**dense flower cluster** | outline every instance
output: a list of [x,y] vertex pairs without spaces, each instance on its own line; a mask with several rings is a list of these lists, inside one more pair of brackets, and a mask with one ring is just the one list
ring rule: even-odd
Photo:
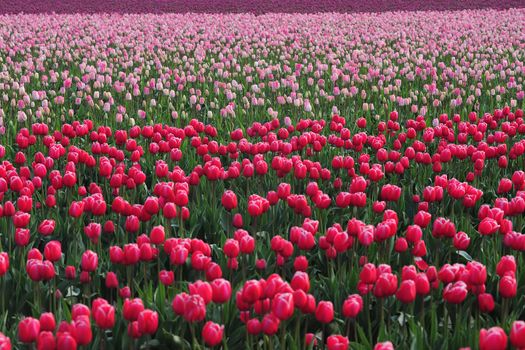
[[400,11],[445,10],[479,9],[486,8],[503,9],[523,7],[523,3],[518,0],[507,0],[503,1],[489,0],[465,0],[461,1],[439,0],[428,1],[414,0],[400,0],[387,2],[379,0],[355,0],[351,1],[337,0],[297,0],[293,1],[259,0],[218,0],[214,1],[200,0],[172,0],[168,1],[156,0],[143,1],[139,0],[120,0],[92,1],[66,0],[59,2],[48,0],[39,0],[41,1],[7,2],[0,4],[0,13],[68,13],[168,13],[172,12],[179,13],[270,13],[274,12],[285,13],[351,12],[377,12]]
[[187,15],[3,16],[0,91],[3,101],[0,112],[0,306],[2,310],[0,350],[30,346],[38,349],[117,348],[186,348],[195,347],[254,348],[318,347],[333,350],[355,348],[427,348],[436,343],[448,348],[470,347],[484,349],[525,348],[523,264],[525,196],[523,84],[524,28],[525,10],[373,15]]

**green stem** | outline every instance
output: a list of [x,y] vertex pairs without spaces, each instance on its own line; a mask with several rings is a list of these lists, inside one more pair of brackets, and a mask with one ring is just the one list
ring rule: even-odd
[[446,302],[444,305],[443,328],[443,336],[445,340],[445,346],[448,346],[448,308]]
[[281,350],[285,350],[286,348],[286,327],[282,327],[281,330],[280,344],[280,348]]
[[301,349],[301,344],[302,340],[300,337],[300,332],[301,316],[299,313],[296,318],[295,337],[295,342]]

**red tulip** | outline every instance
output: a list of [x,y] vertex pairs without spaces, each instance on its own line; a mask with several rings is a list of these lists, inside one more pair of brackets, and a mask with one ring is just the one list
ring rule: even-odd
[[497,190],[497,194],[502,194],[510,192],[512,188],[513,184],[511,180],[507,178],[501,178]]
[[510,339],[512,346],[516,347],[517,348],[525,348],[525,321],[518,320],[513,322],[510,332]]
[[223,194],[221,200],[222,205],[223,205],[226,210],[230,211],[236,208],[238,203],[237,202],[237,198],[236,194],[232,191],[230,190],[226,190]]
[[403,266],[401,274],[401,279],[402,281],[407,280],[415,280],[417,276],[417,271],[415,266],[413,265],[406,265],[408,266]]
[[443,293],[443,298],[448,302],[454,304],[458,304],[464,301],[468,293],[467,286],[462,280],[458,282],[450,283],[444,288]]
[[498,263],[496,268],[496,272],[498,276],[502,277],[508,273],[509,272],[516,274],[516,262],[514,256],[510,255],[506,255],[508,256],[503,256]]
[[61,243],[58,241],[49,241],[45,246],[44,251],[44,255],[46,259],[52,262],[55,262],[61,259],[61,253],[62,255],[61,247]]
[[11,350],[11,343],[10,339],[0,332],[0,350]]
[[279,318],[279,320],[286,320],[293,316],[294,310],[294,302],[292,293],[280,293],[275,295],[272,301],[272,310],[273,314]]
[[358,127],[363,129],[366,128],[366,124],[367,124],[366,118],[362,117],[358,118],[356,123]]
[[56,340],[54,335],[53,332],[47,331],[43,331],[38,334],[38,336],[36,341],[37,343],[37,349],[40,350],[52,350],[56,349]]
[[296,290],[300,289],[304,291],[304,292],[308,292],[310,288],[310,283],[309,276],[306,272],[297,271],[294,275],[292,279],[290,284],[293,289]]
[[348,338],[341,335],[332,335],[327,338],[327,349],[330,350],[346,350],[348,349],[350,344]]
[[82,270],[87,272],[91,272],[95,271],[98,265],[98,255],[94,252],[90,250],[87,250],[82,254],[81,265]]
[[26,271],[29,276],[33,281],[50,280],[55,276],[55,272],[53,264],[49,261],[43,261],[35,259],[29,259],[26,264]]
[[185,300],[184,311],[183,316],[186,321],[191,322],[197,322],[201,321],[205,318],[206,314],[206,305],[204,299],[199,295],[191,295]]
[[422,228],[417,225],[411,225],[407,227],[406,236],[406,240],[411,243],[415,243],[419,241],[420,241],[423,236],[423,231],[420,229]]
[[205,271],[211,263],[211,258],[208,256],[204,254],[199,251],[196,251],[191,257],[191,264],[192,268],[198,271]]
[[96,243],[101,235],[102,229],[101,225],[98,223],[93,222],[88,224],[88,225],[84,227],[84,232],[87,237],[92,241],[90,242]]
[[134,233],[138,232],[140,224],[139,219],[138,217],[134,215],[131,215],[127,217],[125,223],[125,229],[127,232]]
[[211,283],[212,290],[213,292],[212,297],[212,301],[219,304],[227,302],[230,299],[232,291],[230,281],[220,278],[214,279]]
[[251,319],[246,323],[246,327],[249,334],[254,335],[258,335],[262,331],[262,327],[261,323],[258,319],[254,318],[255,319]]
[[172,271],[163,270],[159,272],[159,280],[163,285],[167,286],[171,286],[174,282],[174,272]]
[[144,203],[144,209],[148,214],[153,215],[157,214],[159,211],[160,207],[158,198],[150,196],[151,197],[148,197]]
[[34,259],[35,260],[41,261],[43,260],[43,256],[40,251],[36,248],[32,248],[28,253],[27,256],[28,260]]
[[468,263],[467,264],[467,270],[470,272],[469,281],[467,281],[474,285],[481,285],[485,283],[487,278],[487,276],[486,267],[482,264],[478,262],[472,261]]
[[28,229],[20,228],[16,228],[15,231],[15,244],[18,246],[23,247],[28,245],[30,238],[30,232]]
[[80,217],[83,213],[84,209],[84,202],[80,201],[81,202],[72,202],[69,208],[69,215],[72,217],[76,218]]
[[261,323],[261,328],[265,335],[271,336],[277,333],[279,325],[280,325],[280,319],[272,313],[270,313],[265,315]]
[[491,235],[495,233],[499,228],[500,227],[496,220],[486,217],[479,223],[478,230],[481,235]]
[[358,314],[362,311],[363,307],[363,301],[361,296],[357,294],[352,294],[354,295],[351,295],[344,301],[342,309],[343,316],[344,316],[348,318],[356,318]]
[[18,325],[18,337],[21,342],[27,343],[31,343],[36,341],[40,330],[40,323],[37,319],[30,317],[26,317],[20,321]]
[[129,321],[135,321],[137,320],[140,313],[145,310],[142,300],[138,298],[134,298],[136,299],[127,299],[125,300],[123,305],[122,312],[124,319],[128,320]]
[[426,228],[429,224],[431,220],[431,214],[426,211],[420,210],[414,217],[414,223],[422,228]]
[[504,331],[504,330],[499,327],[493,327],[489,329],[481,329],[479,336],[479,346],[480,350],[505,350],[507,347],[507,336]]
[[31,216],[30,214],[19,211],[15,213],[15,214],[12,218],[13,223],[16,228],[23,228],[27,227],[30,221]]
[[152,243],[158,245],[163,243],[165,239],[165,234],[164,227],[160,225],[153,227],[153,228],[150,233],[151,244]]
[[254,252],[255,248],[255,240],[252,236],[248,235],[244,235],[240,240],[239,246],[240,248],[240,252],[244,254],[250,254]]
[[164,217],[168,219],[172,219],[177,217],[177,212],[176,205],[173,203],[169,202],[164,205],[162,210],[163,214]]
[[119,286],[117,275],[113,272],[108,272],[106,276],[105,283],[106,287],[111,289],[116,288],[118,288],[118,284]]
[[158,313],[151,310],[143,310],[138,316],[137,323],[138,321],[138,328],[141,334],[148,334],[153,335],[157,331],[158,325]]
[[253,303],[260,298],[260,297],[262,293],[262,289],[259,283],[259,281],[255,280],[248,280],[244,285],[242,289],[242,299],[248,303]]
[[202,330],[202,337],[204,341],[208,346],[212,347],[218,345],[222,342],[224,326],[219,325],[211,321],[207,321]]
[[395,185],[389,184],[385,184],[381,189],[381,198],[386,201],[398,201],[400,197],[401,193],[401,188]]
[[457,232],[453,239],[453,243],[455,248],[459,250],[465,250],[469,247],[470,243],[470,237],[464,232],[460,231],[458,232]]
[[131,296],[131,291],[129,287],[130,286],[125,286],[120,289],[119,290],[119,296],[123,299],[130,298]]
[[91,282],[92,280],[90,275],[89,272],[85,271],[81,271],[79,278],[80,282],[83,284],[87,284]]
[[375,283],[373,291],[374,295],[379,298],[387,297],[395,294],[397,289],[398,283],[397,276],[390,273],[381,273]]
[[494,300],[492,295],[488,293],[480,293],[477,298],[480,311],[485,313],[489,313],[493,311],[495,306]]
[[375,283],[377,279],[377,275],[376,268],[373,264],[369,263],[368,263],[363,266],[363,268],[360,273],[359,278],[362,281],[367,284],[371,284]]
[[115,308],[111,305],[106,303],[97,307],[96,310],[94,308],[94,318],[96,323],[99,328],[104,329],[110,329],[114,327],[115,321]]
[[212,281],[216,279],[218,279],[222,277],[222,270],[219,264],[212,262],[210,262],[206,268],[205,275],[206,273],[206,278],[208,281]]
[[305,345],[308,347],[313,347],[317,346],[317,340],[314,334],[312,333],[306,333],[305,336]]
[[455,226],[453,222],[445,218],[441,217],[439,217],[434,221],[432,229],[432,235],[437,238],[441,237],[452,238],[456,234],[456,230]]
[[236,258],[239,254],[240,250],[238,241],[234,239],[227,239],[225,243],[224,244],[223,250],[225,255],[229,258]]
[[516,278],[512,275],[509,274],[502,277],[499,282],[499,291],[502,297],[507,298],[513,298],[516,296],[517,292],[517,283]]
[[123,262],[124,258],[124,253],[122,249],[122,248],[115,246],[111,246],[109,249],[109,253],[110,261],[114,264],[118,264]]
[[322,323],[329,323],[334,319],[334,315],[333,304],[329,301],[320,301],[316,309],[315,316],[318,321]]
[[129,244],[124,245],[123,254],[124,255],[123,260],[123,264],[128,265],[133,265],[137,263],[140,259],[140,249],[137,244],[133,243]]
[[9,257],[8,253],[4,252],[1,252],[0,255],[0,276],[4,276],[7,272],[9,269]]
[[55,222],[54,220],[46,219],[39,224],[38,229],[39,234],[43,235],[44,236],[48,236],[52,234],[54,232],[55,228]]
[[56,327],[56,323],[55,318],[53,314],[48,312],[49,313],[42,313],[39,319],[40,325],[40,331],[48,331],[52,332],[54,331]]
[[417,274],[414,280],[416,285],[416,293],[423,296],[428,294],[430,291],[430,285],[428,277],[425,273],[420,273],[418,274]]
[[394,350],[394,346],[393,345],[390,341],[386,341],[386,342],[377,343],[374,347],[374,350]]
[[91,342],[93,337],[92,333],[91,324],[89,316],[85,315],[80,315],[73,319],[73,324],[76,331],[75,335],[75,339],[78,345],[87,345]]
[[402,237],[400,237],[396,239],[394,247],[394,250],[399,253],[405,252],[408,248],[408,244],[406,239]]
[[396,293],[396,298],[402,302],[406,304],[408,304],[414,301],[416,297],[416,285],[414,281],[412,280],[405,280],[403,281],[402,281],[397,292]]
[[91,314],[89,307],[83,304],[77,303],[78,304],[74,304],[71,311],[71,316],[73,320],[81,316],[86,316],[89,318]]
[[212,300],[212,296],[213,292],[212,287],[208,282],[204,282],[200,280],[197,281],[189,284],[189,289],[190,295],[200,295],[204,301],[205,304],[207,304]]
[[136,339],[140,338],[143,334],[141,333],[139,329],[138,323],[137,321],[133,321],[128,324],[128,330],[127,328],[128,334],[131,338]]
[[277,193],[280,199],[285,199],[290,195],[291,191],[291,185],[287,183],[280,183],[277,189]]
[[70,333],[66,332],[58,332],[56,338],[57,350],[76,350],[77,348],[77,343],[75,339]]
[[233,217],[232,223],[235,228],[242,228],[243,226],[243,219],[241,214],[240,213],[236,213]]
[[175,194],[174,202],[177,206],[182,207],[187,205],[188,203],[188,195],[186,191],[182,190],[177,190]]

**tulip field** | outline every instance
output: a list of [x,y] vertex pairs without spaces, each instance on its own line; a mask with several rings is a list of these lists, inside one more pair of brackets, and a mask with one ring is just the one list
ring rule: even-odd
[[525,9],[477,8],[474,1],[465,1],[466,10],[442,11],[342,12],[292,13],[193,13],[162,13],[9,13],[0,17],[0,350],[151,349],[357,350],[418,349],[525,350]]

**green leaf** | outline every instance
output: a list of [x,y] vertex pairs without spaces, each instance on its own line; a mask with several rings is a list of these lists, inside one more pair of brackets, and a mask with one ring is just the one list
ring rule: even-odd
[[368,339],[368,338],[365,332],[362,327],[358,324],[356,324],[357,333],[358,333],[359,342],[363,344],[366,348],[372,348],[372,346]]
[[465,251],[461,250],[460,251],[456,251],[456,253],[465,259],[470,262],[471,261],[474,259]]

